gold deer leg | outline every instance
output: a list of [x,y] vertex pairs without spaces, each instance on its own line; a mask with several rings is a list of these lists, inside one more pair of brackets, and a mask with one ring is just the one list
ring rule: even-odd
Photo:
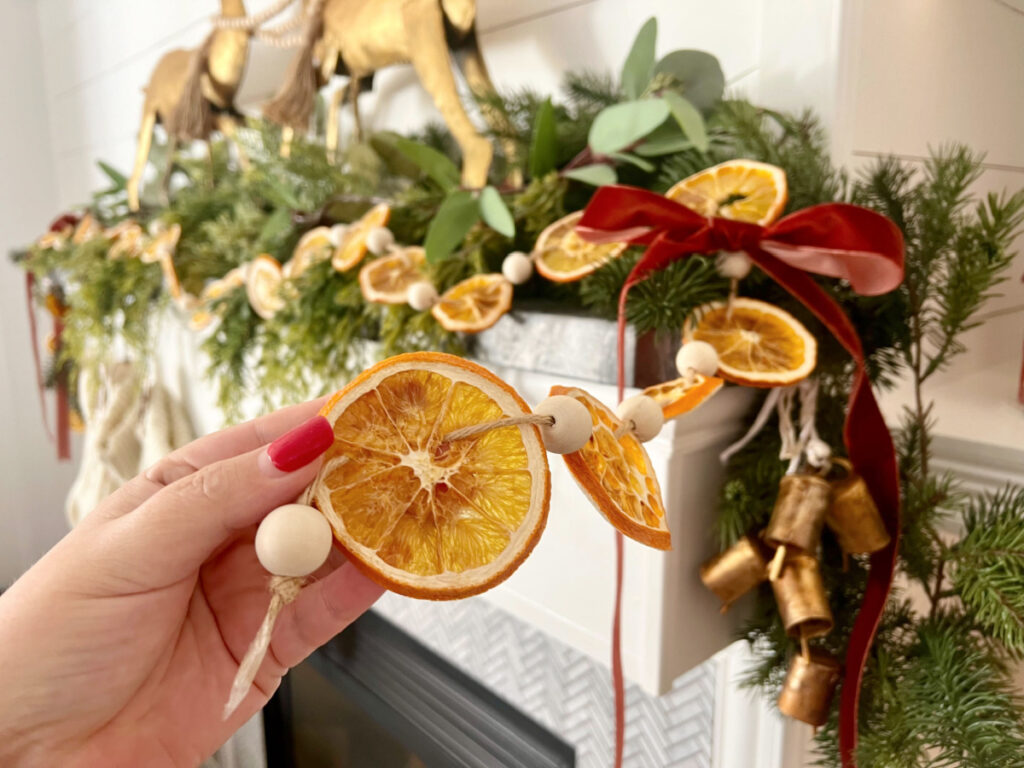
[[479,134],[467,115],[458,95],[445,35],[441,6],[436,0],[408,0],[403,6],[407,48],[413,65],[425,89],[432,97],[462,151],[462,183],[471,189],[485,186],[493,151],[491,143]]
[[294,131],[292,127],[283,125],[281,135],[280,157],[285,158],[289,158],[291,153],[291,145],[294,135]]
[[[458,64],[471,91],[479,98],[485,99],[481,104],[481,113],[491,130],[500,135],[511,136],[512,130],[506,114],[501,109],[485,100],[496,97],[496,90],[490,77],[477,40],[475,30],[467,42],[465,50],[457,58]],[[512,187],[520,187],[523,183],[522,169],[517,166],[518,152],[515,142],[510,137],[500,140],[511,169],[507,181]]]
[[140,204],[139,189],[151,147],[153,131],[156,119],[156,112],[151,109],[145,109],[139,131],[135,162],[131,176],[127,183],[128,202],[130,210],[135,211],[139,210]]
[[336,162],[340,136],[339,112],[346,93],[346,87],[336,88],[332,94],[328,108],[325,131],[326,131],[325,141],[328,160],[331,164]]
[[237,139],[237,133],[238,123],[232,115],[224,114],[219,114],[216,120],[218,129],[235,148],[237,154],[239,165],[242,171],[249,171],[250,165],[246,152]]
[[165,166],[162,172],[160,183],[161,195],[160,200],[165,207],[170,205],[170,180],[174,163],[174,159],[177,143],[177,138],[173,135],[169,134],[167,140]]
[[347,91],[352,111],[354,123],[354,134],[357,142],[362,142],[363,138],[363,131],[360,114],[358,106],[358,97],[360,92],[359,77],[351,77],[347,86]]

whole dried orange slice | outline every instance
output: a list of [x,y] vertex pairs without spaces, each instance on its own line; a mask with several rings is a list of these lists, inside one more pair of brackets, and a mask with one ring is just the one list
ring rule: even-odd
[[264,319],[269,319],[284,306],[285,301],[280,292],[283,276],[279,262],[268,254],[260,254],[250,264],[247,271],[246,288],[250,305],[257,315]]
[[576,234],[575,229],[584,212],[579,211],[561,218],[542,231],[536,242],[534,249],[535,270],[544,277],[555,282],[574,282],[590,274],[609,261],[621,255],[627,247],[627,243],[595,244],[585,241]]
[[730,307],[729,302],[715,302],[701,307],[688,318],[683,331],[683,343],[696,339],[707,342],[715,348],[719,358],[719,376],[736,383],[760,387],[787,386],[806,378],[816,366],[817,341],[795,317],[775,305],[749,298],[734,298]]
[[424,280],[423,267],[425,263],[425,250],[418,246],[408,246],[388,255],[369,262],[362,267],[359,274],[359,282],[363,296],[367,301],[386,304],[403,304],[407,302],[408,288],[415,283]]
[[513,288],[511,284],[500,272],[476,275],[460,282],[441,295],[437,303],[432,307],[431,312],[440,325],[447,330],[474,333],[490,328],[511,308]]
[[382,203],[375,206],[368,211],[358,220],[348,227],[332,258],[332,265],[338,272],[344,272],[360,263],[368,251],[367,236],[371,230],[386,225],[390,217],[390,207],[386,204]]
[[706,216],[717,217],[758,224],[764,226],[774,221],[781,213],[788,199],[788,188],[785,172],[779,167],[751,160],[739,159],[725,162],[695,174],[677,183],[668,190],[666,196]]
[[332,257],[334,249],[329,227],[321,226],[312,229],[305,233],[295,246],[291,259],[283,267],[282,272],[284,279],[293,279],[299,276],[314,264]]
[[724,383],[723,379],[716,377],[709,377],[696,373],[643,389],[643,394],[653,398],[662,408],[663,415],[666,420],[678,417],[695,409],[716,394]]
[[657,479],[646,451],[631,431],[615,438],[623,423],[613,412],[583,390],[553,385],[549,395],[565,395],[575,398],[585,406],[591,415],[593,426],[592,436],[583,448],[576,452],[562,455],[573,476],[601,513],[618,531],[639,542],[657,549],[671,550],[671,537],[665,518],[665,509]]
[[502,427],[465,439],[446,442],[446,435],[463,427],[530,413],[529,407],[511,387],[480,366],[449,354],[418,352],[391,357],[361,374],[328,401],[320,412],[333,424],[335,440],[315,481],[315,503],[331,523],[335,536],[357,567],[375,581],[402,595],[436,600],[455,599],[483,592],[509,577],[532,550],[545,526],[550,498],[550,475],[540,431],[533,425]]

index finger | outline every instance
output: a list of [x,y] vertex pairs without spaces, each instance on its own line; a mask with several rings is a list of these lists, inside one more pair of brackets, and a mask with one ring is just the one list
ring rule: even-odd
[[104,517],[117,517],[137,507],[161,489],[207,465],[249,452],[269,443],[304,421],[314,416],[328,399],[324,396],[311,401],[291,406],[197,439],[172,452],[128,482],[101,504]]

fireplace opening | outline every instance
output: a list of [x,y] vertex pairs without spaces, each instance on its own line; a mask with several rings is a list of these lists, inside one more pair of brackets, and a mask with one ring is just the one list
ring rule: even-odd
[[576,764],[574,748],[382,617],[371,611],[289,673],[264,711],[268,768],[513,768],[568,768]]

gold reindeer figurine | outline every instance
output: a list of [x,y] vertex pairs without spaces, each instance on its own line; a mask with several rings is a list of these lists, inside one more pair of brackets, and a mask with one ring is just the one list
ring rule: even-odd
[[[215,127],[230,138],[234,134],[235,124],[233,103],[247,60],[251,30],[246,28],[234,29],[216,28],[198,49],[176,49],[168,52],[159,60],[144,91],[145,97],[134,168],[127,185],[130,209],[138,211],[140,185],[151,147],[155,123],[160,120],[168,133],[168,167],[163,171],[166,182],[176,142],[194,139],[207,139]],[[225,18],[245,18],[246,11],[242,0],[221,0],[221,16]]]
[[[492,144],[477,131],[459,98],[449,50],[458,54],[458,63],[470,88],[479,96],[495,92],[481,54],[475,30],[476,0],[313,0],[301,52],[292,63],[280,91],[264,110],[265,116],[283,127],[286,144],[293,130],[306,131],[313,110],[316,92],[334,73],[349,75],[349,86],[334,95],[327,138],[328,148],[332,153],[337,141],[336,111],[342,97],[347,96],[355,107],[360,82],[367,82],[377,70],[395,64],[411,62],[422,84],[434,101],[463,153],[462,184],[473,189],[485,186],[493,152]],[[504,117],[498,110],[483,108],[483,116],[494,129],[504,128]],[[357,110],[356,127],[360,130]]]

